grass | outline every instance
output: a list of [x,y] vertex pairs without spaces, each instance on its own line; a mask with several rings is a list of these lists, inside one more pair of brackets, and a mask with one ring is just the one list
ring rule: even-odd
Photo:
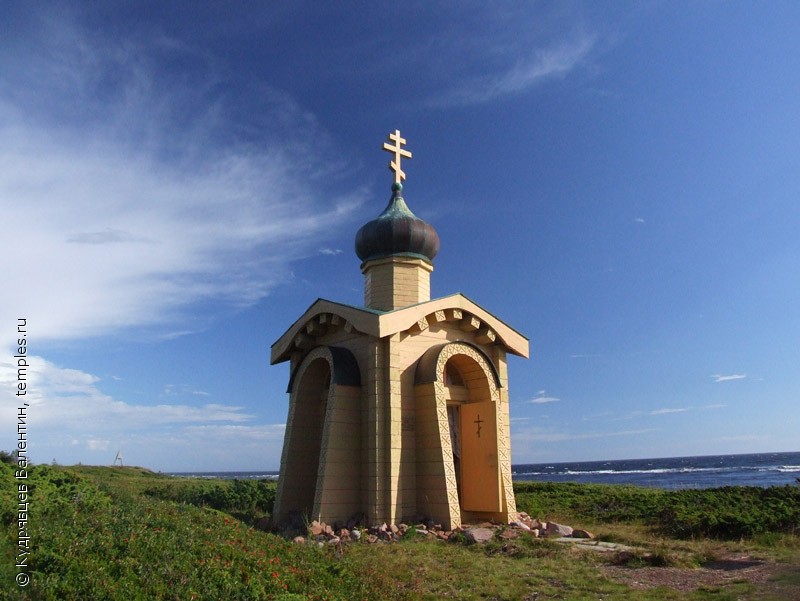
[[[664,587],[637,591],[606,578],[602,569],[610,560],[604,556],[525,536],[511,540],[496,539],[482,546],[427,540],[415,535],[392,545],[349,544],[341,554],[329,546],[297,545],[252,527],[273,509],[275,482],[175,478],[136,468],[36,466],[30,470],[31,585],[22,590],[14,584],[17,524],[15,511],[17,483],[11,465],[0,464],[0,523],[6,534],[0,538],[0,600],[166,600],[170,599],[327,600],[476,599],[497,600],[567,599],[571,600],[768,599],[746,580],[685,593]],[[771,489],[727,488],[710,491],[664,491],[625,486],[523,483],[515,485],[518,508],[533,516],[587,528],[603,539],[645,549],[634,564],[694,568],[709,560],[735,553],[793,565],[773,586],[798,592],[800,486]]]
[[734,539],[772,533],[800,534],[800,486],[785,486],[765,488],[755,487],[726,487],[711,489],[667,490],[638,487],[591,484],[525,482],[514,485],[518,508],[547,520],[574,518],[596,523],[638,522],[647,524],[664,534],[677,538],[710,537],[717,539]]

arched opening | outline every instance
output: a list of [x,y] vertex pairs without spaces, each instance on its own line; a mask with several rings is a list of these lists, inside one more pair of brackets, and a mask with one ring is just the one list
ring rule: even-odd
[[448,422],[458,498],[462,512],[496,512],[501,510],[501,497],[497,431],[497,409],[489,384],[490,374],[473,358],[463,354],[455,354],[446,361],[442,380],[445,384]]
[[496,519],[506,520],[515,510],[507,439],[505,435],[507,420],[507,410],[502,401],[500,380],[495,365],[482,349],[471,344],[459,341],[444,344],[428,349],[417,364],[415,374],[417,502],[418,510],[454,527],[468,521]]
[[291,419],[294,425],[289,436],[285,468],[283,475],[283,507],[289,507],[305,516],[310,516],[313,510],[320,459],[322,433],[327,411],[329,391],[331,383],[330,365],[327,359],[321,357],[312,361],[300,375],[293,392],[294,414]]
[[445,376],[444,380],[446,385],[451,386],[459,386],[464,387],[465,385],[462,375],[453,361],[449,360],[445,365]]

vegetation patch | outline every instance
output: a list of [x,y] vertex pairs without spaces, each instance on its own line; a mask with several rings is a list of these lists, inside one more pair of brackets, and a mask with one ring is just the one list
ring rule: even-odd
[[[603,539],[642,548],[622,565],[615,565],[614,556],[538,539],[523,533],[510,540],[498,537],[483,545],[458,544],[459,535],[447,542],[419,535],[403,537],[399,543],[297,544],[251,526],[271,513],[276,485],[275,481],[211,480],[170,477],[139,468],[33,466],[29,471],[31,558],[31,582],[24,590],[15,585],[16,517],[14,465],[0,463],[0,566],[0,600],[99,600],[236,599],[289,601],[308,600],[494,599],[501,600],[587,599],[624,600],[797,598],[800,558],[798,535],[800,487],[757,488],[726,488],[703,491],[666,491],[625,486],[530,483],[515,484],[518,508],[543,520],[562,521],[590,529]],[[724,564],[732,557],[745,557],[751,567],[735,574],[707,567]],[[647,588],[636,588],[643,581],[651,583]]]
[[800,533],[800,486],[765,487],[726,487],[711,489],[667,490],[628,486],[589,484],[524,482],[515,484],[518,509],[545,520],[566,518],[584,520],[595,524],[642,523],[665,535],[681,538],[710,537],[720,539],[736,540],[769,533],[780,533],[794,536]]

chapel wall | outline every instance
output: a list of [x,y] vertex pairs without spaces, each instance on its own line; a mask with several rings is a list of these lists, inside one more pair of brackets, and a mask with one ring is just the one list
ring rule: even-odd
[[317,501],[315,508],[315,519],[331,524],[338,522],[344,523],[361,509],[363,494],[362,472],[361,403],[361,386],[333,385],[329,396],[328,409],[322,439],[322,452],[320,456],[320,474],[317,484]]

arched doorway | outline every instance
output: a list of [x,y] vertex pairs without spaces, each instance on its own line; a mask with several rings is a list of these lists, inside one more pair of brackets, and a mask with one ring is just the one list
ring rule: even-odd
[[311,520],[335,521],[347,518],[361,508],[360,486],[343,488],[338,484],[343,480],[349,482],[361,482],[362,447],[360,435],[361,397],[360,372],[355,358],[348,349],[330,346],[321,346],[312,349],[300,363],[290,379],[290,401],[273,518],[277,523],[292,515]]
[[290,404],[290,414],[287,424],[287,433],[283,455],[280,485],[280,505],[307,517],[312,514],[319,469],[323,427],[327,410],[331,376],[330,363],[325,357],[316,357],[299,369],[295,379]]
[[417,504],[420,511],[454,527],[466,520],[481,519],[507,519],[509,512],[516,512],[511,484],[508,442],[502,412],[507,412],[507,406],[500,407],[499,377],[490,359],[476,346],[463,342],[452,342],[430,349],[420,359],[415,372],[415,400],[417,427],[417,475],[418,487]]
[[498,455],[497,418],[497,407],[488,385],[489,374],[485,373],[480,364],[467,354],[455,354],[444,364],[444,376],[448,422],[456,484],[461,512],[499,512],[502,508]]

